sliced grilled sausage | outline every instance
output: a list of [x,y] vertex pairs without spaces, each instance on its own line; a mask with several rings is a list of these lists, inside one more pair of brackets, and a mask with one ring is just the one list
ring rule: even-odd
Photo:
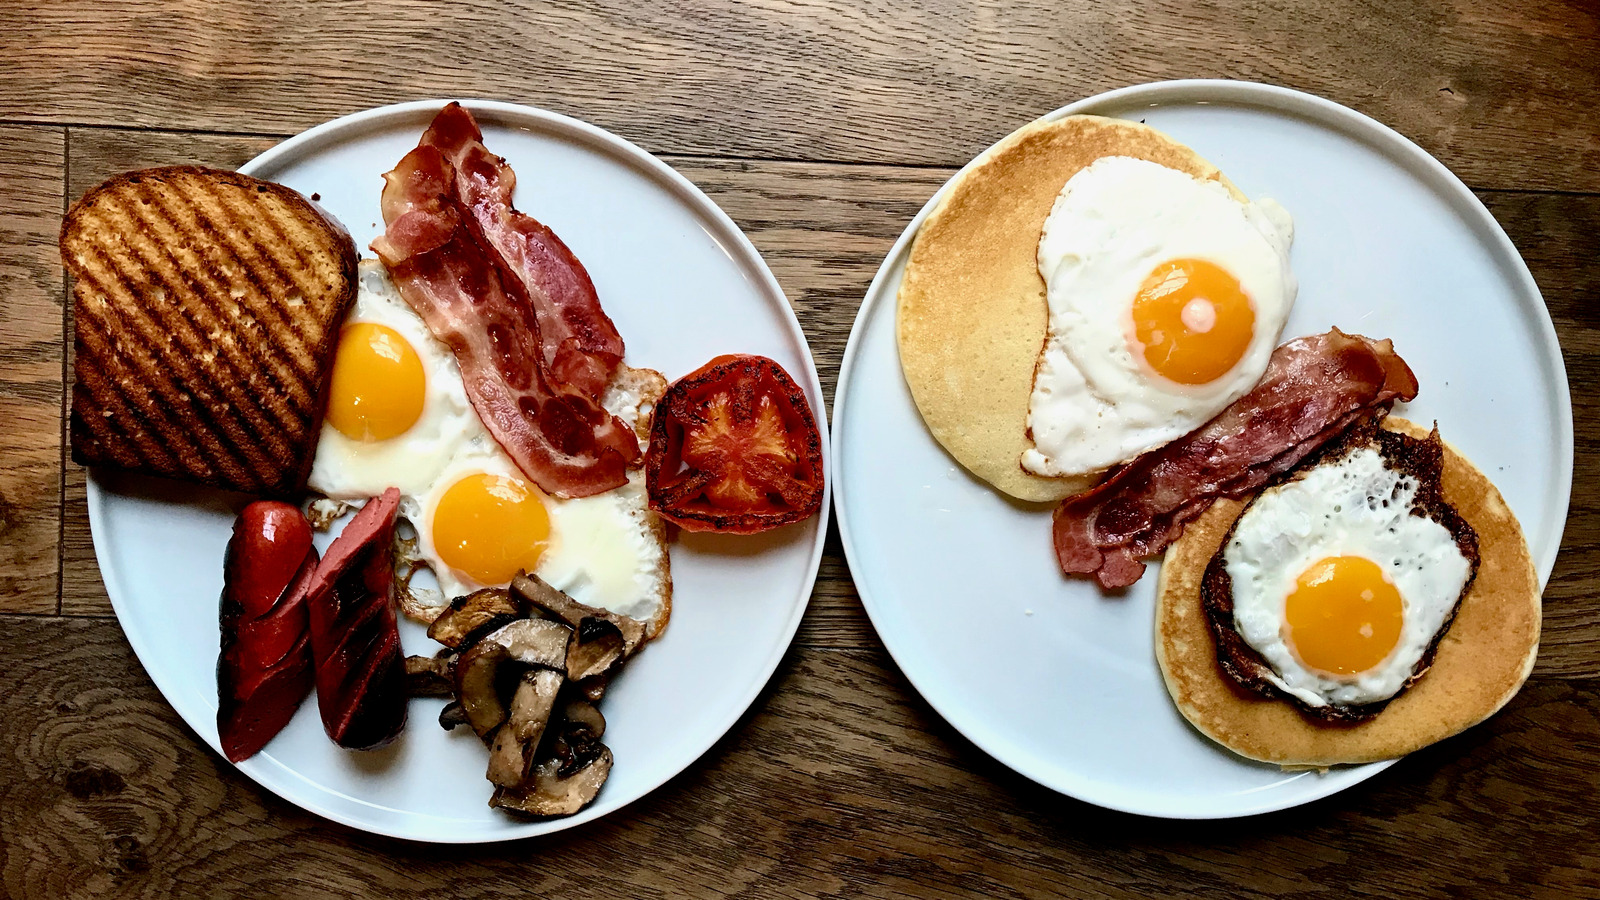
[[309,691],[314,681],[306,596],[318,559],[309,522],[296,506],[274,501],[258,501],[247,506],[236,520],[224,563],[224,585],[220,605],[221,649],[217,662],[218,698],[217,727],[224,754],[235,763],[255,754],[285,726]]

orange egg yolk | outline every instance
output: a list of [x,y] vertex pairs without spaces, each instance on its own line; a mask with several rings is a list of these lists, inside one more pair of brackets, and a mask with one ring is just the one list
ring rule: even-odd
[[1403,618],[1401,594],[1376,563],[1363,557],[1341,556],[1322,559],[1308,567],[1299,577],[1286,602],[1285,617],[1288,641],[1296,654],[1307,666],[1337,675],[1350,675],[1371,669],[1386,658],[1399,640]]
[[521,570],[533,571],[546,547],[551,531],[548,510],[538,490],[517,478],[481,473],[464,477],[446,489],[433,510],[432,534],[436,552],[443,562],[483,585],[504,585]]
[[341,333],[330,383],[326,419],[338,431],[353,440],[367,442],[387,440],[406,432],[421,417],[425,395],[425,376],[422,363],[412,345],[394,329],[374,323],[360,322],[345,327]]
[[1220,266],[1202,259],[1184,258],[1160,263],[1144,280],[1132,304],[1132,316],[1137,344],[1147,364],[1163,377],[1180,384],[1195,385],[1209,383],[1231,370],[1241,359],[1251,343],[1255,318],[1253,307],[1238,280]]

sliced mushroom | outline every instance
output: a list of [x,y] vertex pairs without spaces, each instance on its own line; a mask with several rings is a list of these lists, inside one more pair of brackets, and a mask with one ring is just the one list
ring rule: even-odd
[[[535,576],[520,574],[512,582],[512,595],[549,615],[566,622],[575,631],[568,650],[568,677],[575,681],[604,677],[610,674],[644,642],[646,629],[645,622],[581,603]],[[598,700],[605,688],[600,683],[590,699]]]
[[562,707],[561,714],[564,721],[563,732],[569,734],[579,729],[592,740],[598,740],[604,735],[606,722],[598,708],[588,701],[580,699],[569,699]]
[[459,701],[452,700],[443,707],[439,715],[439,725],[446,730],[450,731],[459,726],[469,724],[462,705]]
[[511,583],[512,595],[565,622],[574,629],[581,629],[586,619],[595,619],[609,623],[617,629],[624,642],[624,656],[633,653],[644,640],[646,624],[642,621],[581,603],[536,576],[523,573],[516,576]]
[[505,590],[492,588],[478,591],[456,599],[429,625],[428,636],[448,647],[460,649],[472,643],[474,639],[525,615],[527,610]]
[[513,659],[526,665],[545,667],[565,672],[567,649],[573,630],[559,622],[543,619],[518,619],[483,637],[482,642],[493,642],[505,646]]
[[434,657],[410,656],[404,659],[408,697],[454,697],[454,677],[453,666],[455,658],[453,653],[448,654]]
[[468,722],[479,736],[485,739],[509,717],[507,704],[521,677],[521,670],[513,672],[505,668],[514,662],[522,668],[535,667],[564,672],[567,646],[572,630],[558,622],[541,619],[518,619],[487,635],[462,652],[456,663],[456,692]]
[[507,719],[507,709],[497,683],[498,670],[510,657],[506,646],[490,641],[480,641],[462,653],[455,664],[455,680],[456,694],[466,721],[480,737],[485,737]]
[[554,758],[538,760],[529,780],[520,788],[497,787],[490,801],[491,806],[536,816],[561,816],[576,813],[596,797],[610,772],[614,760],[610,751],[604,744],[594,743],[594,755],[587,759],[574,771],[563,775],[561,761]]
[[605,719],[594,705],[581,699],[569,699],[559,711],[560,718],[552,723],[547,730],[544,742],[537,752],[537,760],[554,759],[558,764],[557,775],[564,777],[583,767],[599,752],[601,739],[605,730]]
[[575,681],[607,674],[622,661],[626,653],[626,639],[614,623],[601,619],[589,617],[582,619],[574,631],[567,651],[567,677]]
[[551,719],[564,677],[557,669],[533,668],[524,674],[515,691],[510,705],[508,718],[495,734],[491,745],[487,776],[492,783],[505,787],[515,787],[523,783],[529,774],[536,751]]
[[585,700],[591,703],[597,703],[603,698],[612,673],[608,672],[602,674],[588,677],[579,682],[575,683],[575,687]]

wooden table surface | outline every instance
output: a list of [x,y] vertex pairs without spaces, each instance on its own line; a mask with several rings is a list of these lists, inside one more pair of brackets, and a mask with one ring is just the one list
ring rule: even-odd
[[[596,3],[189,0],[0,2],[0,895],[11,897],[321,896],[546,897],[1093,897],[1600,896],[1600,535],[1595,456],[1600,430],[1600,21],[1594,0],[924,0],[612,0]],[[1410,757],[1354,789],[1299,809],[1234,822],[1174,823],[1111,813],[1056,795],[1010,772],[960,737],[917,696],[884,652],[858,602],[834,532],[802,631],[771,684],[729,735],[682,775],[619,814],[548,838],[486,847],[430,847],[371,836],[323,821],[262,790],[205,747],[154,689],[113,619],[92,554],[82,471],[66,460],[62,427],[70,326],[55,239],[64,206],[110,172],[187,161],[232,167],[304,128],[375,104],[458,95],[523,102],[579,117],[639,143],[696,182],[746,230],[784,287],[806,330],[830,395],[850,323],[878,262],[915,211],[955,168],[1014,127],[1072,100],[1116,86],[1177,77],[1227,77],[1294,86],[1354,107],[1421,144],[1475,189],[1524,255],[1551,309],[1567,361],[1577,434],[1575,487],[1561,555],[1547,593],[1542,655],[1524,691],[1488,724]]]

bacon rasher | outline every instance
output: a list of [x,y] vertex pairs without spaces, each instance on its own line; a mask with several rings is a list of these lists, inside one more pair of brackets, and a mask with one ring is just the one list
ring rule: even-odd
[[501,277],[520,281],[536,315],[546,369],[554,384],[570,386],[599,399],[624,355],[623,340],[601,305],[585,267],[551,229],[511,206],[517,177],[506,161],[487,150],[473,116],[458,103],[450,103],[435,117],[420,143],[438,148],[455,170],[455,192],[471,215],[470,223],[482,243],[491,248],[502,265]]
[[1417,380],[1389,342],[1333,331],[1290,341],[1274,350],[1260,383],[1201,428],[1165,446],[1147,453],[1116,470],[1097,488],[1062,502],[1053,519],[1054,546],[1063,571],[1070,575],[1093,575],[1104,588],[1124,587],[1137,581],[1146,567],[1139,559],[1157,553],[1181,535],[1184,524],[1202,513],[1216,497],[1240,497],[1290,469],[1364,416],[1383,416],[1395,400],[1410,400],[1417,394]]
[[466,392],[490,433],[524,473],[548,493],[563,497],[590,496],[625,484],[628,467],[640,457],[639,443],[632,429],[604,409],[590,390],[559,381],[547,365],[538,315],[519,279],[502,276],[507,266],[481,238],[458,194],[456,172],[438,148],[424,144],[407,154],[386,177],[380,205],[387,230],[371,244],[409,304],[420,314],[432,333],[451,348],[460,367]]

